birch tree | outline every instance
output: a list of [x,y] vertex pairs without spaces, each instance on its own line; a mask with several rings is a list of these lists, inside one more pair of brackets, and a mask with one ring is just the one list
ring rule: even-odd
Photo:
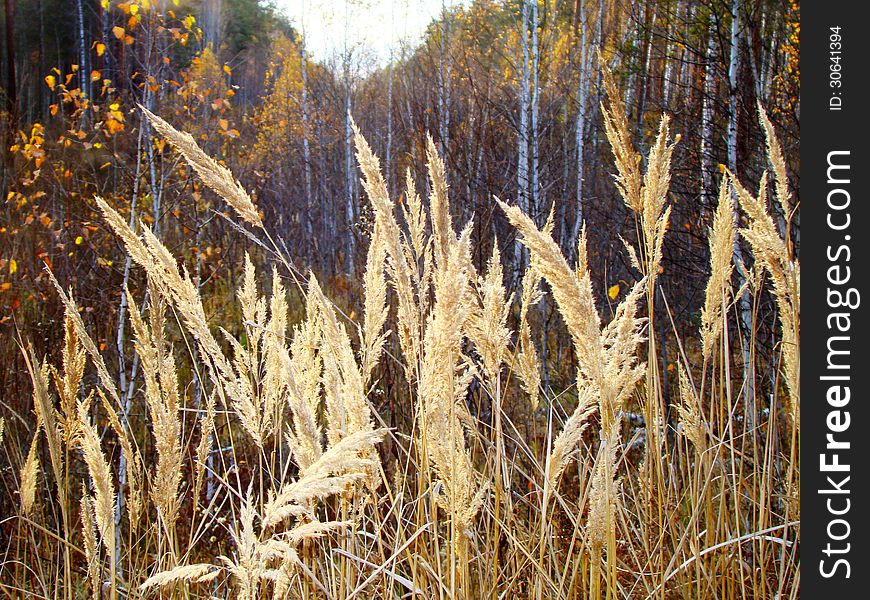
[[708,38],[705,55],[704,76],[701,118],[700,155],[701,169],[701,195],[703,207],[708,210],[712,203],[713,191],[712,163],[713,159],[712,151],[713,143],[713,105],[716,89],[716,70],[717,62],[715,58],[716,46],[716,29],[714,16],[711,14],[709,18],[708,31]]
[[[521,42],[521,58],[519,100],[519,118],[517,152],[517,204],[526,214],[530,213],[528,190],[529,186],[529,119],[530,97],[530,75],[529,62],[530,56],[529,42],[530,0],[522,0],[522,14],[520,34]],[[514,266],[517,276],[523,269],[525,251],[518,238],[515,243],[515,261]]]
[[[727,147],[728,168],[733,173],[737,173],[738,111],[738,71],[740,64],[741,31],[740,4],[739,0],[731,0],[731,6],[730,55],[728,73],[729,95],[729,113]],[[753,429],[756,417],[756,404],[751,342],[753,331],[752,305],[749,290],[745,289],[739,300],[738,310],[740,319],[742,351],[744,366],[744,394],[746,426],[749,430]],[[738,236],[735,240],[734,251],[734,262],[738,266],[739,286],[743,286],[747,278],[744,254]],[[735,219],[739,218],[736,208],[739,204],[735,202]]]
[[586,108],[589,91],[589,72],[591,64],[591,53],[587,44],[587,34],[588,30],[586,4],[585,0],[578,0],[579,47],[580,59],[579,78],[577,96],[577,114],[575,132],[575,142],[577,150],[576,173],[575,181],[576,191],[576,208],[573,225],[567,244],[568,256],[573,259],[577,242],[584,217],[583,202],[584,202],[583,189],[585,131],[586,127]]

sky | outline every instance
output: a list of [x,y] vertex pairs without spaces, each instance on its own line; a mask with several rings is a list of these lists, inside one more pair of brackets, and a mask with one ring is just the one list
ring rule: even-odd
[[[342,54],[346,43],[359,54],[368,56],[373,64],[384,65],[390,60],[391,51],[398,53],[403,42],[413,47],[420,42],[427,26],[441,12],[443,0],[274,0],[276,6],[290,18],[297,29],[304,32],[309,54],[314,60],[325,61],[336,55]],[[460,3],[461,0],[443,1],[448,8]]]

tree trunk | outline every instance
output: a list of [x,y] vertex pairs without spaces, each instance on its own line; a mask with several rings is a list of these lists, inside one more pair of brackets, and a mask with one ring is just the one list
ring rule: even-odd
[[85,31],[85,22],[83,6],[83,0],[76,0],[76,6],[78,25],[79,63],[79,80],[81,93],[89,100],[91,100],[90,79],[90,70],[88,67],[88,46]]
[[531,53],[532,57],[531,68],[532,83],[531,88],[531,129],[530,133],[531,151],[531,192],[529,206],[529,212],[532,217],[537,219],[539,227],[546,217],[539,187],[539,152],[538,137],[539,129],[538,125],[539,117],[539,56],[538,31],[538,0],[532,0],[531,15]]
[[212,45],[214,53],[219,49],[222,30],[222,24],[223,0],[204,0],[201,5],[203,40],[204,47]]
[[355,242],[353,229],[355,220],[353,184],[354,173],[352,147],[351,106],[351,86],[349,68],[350,57],[346,54],[345,61],[345,96],[344,100],[345,118],[344,152],[345,182],[345,212],[347,231],[347,242],[346,271],[348,275],[352,275],[354,271],[354,262]]
[[[530,0],[523,0],[522,9],[521,43],[522,53],[520,92],[520,108],[518,137],[517,204],[525,213],[529,212],[528,190],[529,184],[529,109],[530,99],[529,46],[528,34],[530,15]],[[515,243],[515,260],[514,265],[515,277],[518,281],[523,269],[525,251],[518,238]]]
[[711,14],[710,18],[707,47],[705,59],[701,123],[700,159],[701,165],[701,192],[702,206],[706,209],[712,208],[713,196],[713,124],[713,101],[716,89],[716,61],[714,57],[716,42],[716,30],[714,18]]
[[104,49],[102,69],[103,69],[103,78],[114,80],[112,72],[113,67],[112,62],[112,55],[109,50],[110,46],[110,12],[108,8],[104,8],[100,3],[101,17],[101,36]]
[[17,82],[15,66],[14,21],[15,8],[14,0],[4,0],[5,22],[5,42],[7,69],[5,91],[7,106],[9,117],[8,133],[14,136],[14,132],[17,128]]
[[[731,46],[728,75],[729,89],[729,114],[727,154],[728,166],[732,173],[737,173],[738,101],[738,71],[741,58],[740,53],[741,33],[739,0],[732,0]],[[741,329],[741,340],[744,365],[744,399],[745,421],[747,430],[753,430],[756,418],[755,377],[752,361],[753,354],[751,346],[753,336],[752,309],[749,291],[745,290],[739,299],[739,314]],[[746,274],[740,266],[746,265],[739,237],[735,239],[734,260],[738,267],[740,287],[746,280]],[[735,201],[735,221],[739,218]]]
[[313,245],[313,219],[314,203],[312,195],[312,183],[309,135],[308,92],[307,61],[307,56],[304,37],[300,49],[302,88],[302,134],[305,188],[305,198],[306,214],[304,220],[307,238],[309,245]]
[[672,28],[670,23],[667,24],[668,33],[667,37],[669,40],[666,47],[665,60],[665,66],[663,78],[663,98],[662,107],[665,111],[669,111],[674,89],[674,80],[679,78],[679,74],[674,73],[675,69],[682,69],[683,65],[683,50],[679,50],[679,60],[670,54],[675,53],[678,45],[675,41],[680,20],[687,6],[685,0],[678,0],[675,18],[676,22]]
[[573,226],[568,243],[568,256],[570,260],[574,259],[576,246],[583,220],[583,184],[584,162],[584,135],[586,124],[586,107],[588,95],[588,71],[590,51],[587,47],[587,29],[585,0],[579,1],[580,53],[580,69],[577,101],[578,109],[575,134],[575,140],[577,151],[576,178],[576,211]]
[[449,61],[447,44],[449,33],[448,15],[444,1],[442,0],[441,32],[440,41],[440,49],[438,79],[439,133],[439,150],[446,166],[446,155],[449,132],[449,122],[450,118],[449,109],[450,59]]
[[637,130],[639,139],[643,141],[643,119],[646,108],[647,94],[649,86],[649,79],[651,72],[652,41],[657,21],[658,14],[657,5],[653,4],[652,6],[648,3],[645,10],[644,25],[643,50],[642,54],[643,64],[639,83],[637,113]]
[[393,127],[393,62],[391,53],[390,64],[388,68],[387,97],[387,132],[384,169],[385,173],[385,179],[388,193],[391,199],[393,196],[393,192],[392,177],[393,173],[392,168],[392,149]]

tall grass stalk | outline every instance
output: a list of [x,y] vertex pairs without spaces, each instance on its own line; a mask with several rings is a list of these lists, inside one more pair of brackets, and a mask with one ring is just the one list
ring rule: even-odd
[[[135,277],[125,277],[132,350],[141,369],[130,382],[110,371],[72,293],[53,281],[66,311],[65,342],[57,369],[21,342],[34,393],[33,426],[17,459],[20,493],[14,544],[24,560],[0,563],[0,573],[47,597],[432,598],[795,598],[799,587],[799,418],[800,268],[791,234],[794,211],[783,156],[769,119],[760,111],[772,173],[752,187],[725,171],[708,233],[710,275],[696,332],[678,328],[670,306],[662,256],[671,216],[668,204],[671,162],[678,138],[664,115],[645,158],[635,146],[615,81],[608,74],[603,116],[614,159],[616,189],[636,222],[624,251],[636,274],[610,311],[596,290],[586,226],[581,228],[572,265],[554,238],[553,217],[541,226],[516,206],[494,199],[529,255],[516,297],[505,289],[503,256],[497,239],[479,273],[472,256],[473,222],[454,227],[445,165],[431,138],[425,146],[428,197],[423,198],[409,171],[402,200],[391,198],[377,157],[354,122],[349,124],[372,219],[359,300],[343,296],[331,281],[297,269],[252,199],[230,172],[199,149],[194,138],[145,110],[152,125],[235,212],[228,220],[250,242],[231,302],[214,316],[211,293],[148,227],[99,197],[95,203],[125,248]],[[742,295],[754,298],[751,343],[774,325],[777,342],[771,363],[784,385],[772,387],[761,378],[762,368],[743,370],[732,364],[741,355]],[[577,365],[566,382],[545,347],[560,337],[570,341]],[[772,399],[762,419],[743,419],[743,389],[768,390]],[[733,248],[740,235],[752,252],[746,285],[734,290]],[[680,394],[666,410],[662,366],[672,363]],[[539,322],[541,302],[557,312],[565,330]],[[56,564],[41,555],[40,547],[66,538]],[[770,302],[776,303],[777,323],[761,323]],[[0,437],[9,436],[10,420],[0,420]],[[735,206],[747,215],[742,227],[735,218]],[[132,289],[140,274],[147,289]]]

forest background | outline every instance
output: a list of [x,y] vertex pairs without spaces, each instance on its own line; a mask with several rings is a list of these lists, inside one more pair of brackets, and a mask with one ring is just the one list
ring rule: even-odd
[[[272,6],[252,0],[167,1],[163,11],[139,9],[144,3],[77,0],[5,0],[2,79],[4,159],[0,185],[5,202],[2,218],[2,323],[9,364],[21,367],[12,315],[31,326],[30,336],[41,352],[57,347],[55,324],[60,314],[42,269],[47,261],[61,280],[73,286],[102,344],[114,346],[124,269],[114,241],[92,211],[94,194],[128,208],[132,199],[170,247],[182,253],[210,292],[226,294],[238,274],[241,241],[211,210],[222,208],[152,130],[135,107],[137,102],[191,132],[206,152],[225,162],[253,196],[301,269],[310,269],[343,290],[364,256],[368,209],[361,193],[348,116],[350,112],[383,161],[388,188],[397,194],[408,170],[423,182],[425,137],[431,133],[444,156],[460,223],[475,215],[474,258],[479,268],[488,260],[493,231],[504,250],[515,237],[491,197],[513,198],[540,223],[555,209],[557,239],[570,258],[582,217],[589,223],[592,264],[599,292],[630,279],[617,235],[632,219],[612,184],[610,149],[603,139],[600,74],[595,48],[618,77],[634,133],[641,146],[650,146],[661,113],[671,114],[673,130],[681,134],[672,180],[673,220],[664,255],[664,276],[676,322],[689,324],[697,317],[705,281],[706,235],[723,166],[755,180],[766,165],[755,101],[761,101],[776,127],[797,191],[799,126],[798,3],[657,1],[653,2],[478,2],[448,10],[430,25],[420,46],[395,48],[393,61],[379,69],[361,47],[350,46],[326,65],[308,60],[300,33]],[[23,391],[15,382],[23,369],[7,368],[0,374],[3,390]],[[732,37],[732,11],[737,8],[739,23]]]

